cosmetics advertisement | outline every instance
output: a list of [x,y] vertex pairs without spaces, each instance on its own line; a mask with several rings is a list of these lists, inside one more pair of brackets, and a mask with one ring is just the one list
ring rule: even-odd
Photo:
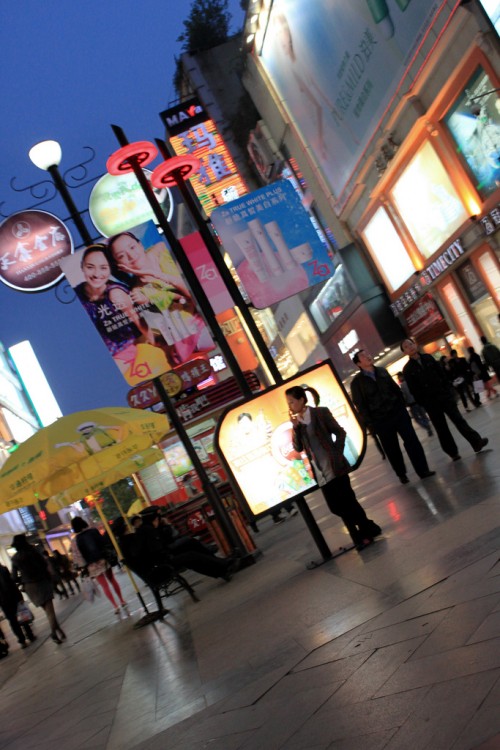
[[88,247],[60,262],[61,268],[127,383],[134,386],[161,375],[215,348],[214,342],[165,240],[157,231],[154,222],[150,221]]
[[273,0],[260,55],[260,59],[280,103],[299,132],[305,147],[312,155],[340,203],[358,161],[362,156],[372,133],[399,85],[405,85],[408,64],[428,37],[435,38],[434,21],[442,28],[452,13],[454,4],[441,0],[351,0],[344,2],[333,0],[315,0],[311,3],[300,0]]
[[361,462],[365,448],[365,435],[357,419],[351,402],[329,359],[322,363],[302,372],[297,376],[225,412],[219,422],[215,438],[217,450],[226,470],[232,474],[254,515],[259,515],[268,512],[271,508],[317,487],[310,463],[305,452],[297,452],[292,444],[293,432],[285,392],[289,387],[309,385],[320,394],[320,405],[329,408],[334,417],[347,433],[344,454],[353,469],[357,468]]
[[279,181],[217,208],[212,212],[211,219],[226,251],[229,255],[252,303],[257,308],[262,309],[324,281],[332,275],[333,267],[326,246],[320,241],[308,215],[293,187],[287,180]]

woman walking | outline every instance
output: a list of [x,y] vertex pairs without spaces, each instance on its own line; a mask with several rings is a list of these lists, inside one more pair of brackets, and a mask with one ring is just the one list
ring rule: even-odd
[[[120,605],[125,614],[129,614],[127,605],[123,598],[120,586],[114,576],[112,568],[106,560],[106,543],[96,527],[90,527],[83,518],[76,516],[71,521],[71,526],[76,535],[72,540],[71,547],[73,560],[77,567],[86,567],[90,577],[98,582],[113,607],[115,615],[120,619]],[[120,604],[116,602],[109,585],[110,583]]]
[[12,546],[17,550],[12,560],[12,572],[15,582],[19,581],[33,605],[44,608],[51,630],[51,637],[54,642],[59,644],[66,639],[66,635],[60,626],[55,613],[53,602],[53,587],[51,577],[44,557],[28,541],[24,534],[20,534],[13,537]]
[[[285,391],[293,429],[293,447],[300,452],[305,450],[313,467],[316,479],[323,492],[327,504],[331,512],[341,517],[357,549],[362,549],[376,537],[382,533],[381,528],[373,521],[367,518],[365,511],[359,503],[351,486],[349,475],[349,464],[343,454],[346,436],[346,432],[334,418],[328,408],[319,407],[319,395],[313,388],[294,386]],[[311,394],[316,407],[307,406],[307,391]]]

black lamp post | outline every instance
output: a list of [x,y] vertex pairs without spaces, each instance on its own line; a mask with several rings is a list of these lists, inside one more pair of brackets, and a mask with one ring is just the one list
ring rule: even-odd
[[60,144],[53,140],[47,140],[39,143],[32,147],[29,152],[29,157],[35,166],[49,173],[64,203],[70,214],[70,217],[77,228],[84,244],[88,245],[93,243],[92,238],[86,227],[66,185],[60,173],[58,168],[62,155],[62,150]]

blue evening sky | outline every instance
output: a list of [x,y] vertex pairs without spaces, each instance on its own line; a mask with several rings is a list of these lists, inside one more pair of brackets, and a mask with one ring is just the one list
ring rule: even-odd
[[[40,140],[51,138],[60,141],[63,154],[60,168],[63,172],[86,158],[85,145],[96,150],[96,158],[89,166],[89,176],[97,176],[105,171],[106,158],[119,146],[109,124],[121,125],[130,141],[152,140],[165,134],[158,114],[176,98],[172,82],[175,55],[180,55],[180,44],[176,42],[191,5],[189,0],[55,0],[19,0],[11,3],[3,2],[0,12],[0,53],[2,116],[0,120],[0,211],[6,215],[31,207],[36,201],[23,189],[44,179],[44,173],[32,165],[28,157],[29,148]],[[15,291],[0,283],[0,342],[7,347],[26,339],[30,340],[63,413],[101,406],[124,405],[128,387],[79,303],[63,304],[56,299],[54,289],[34,295]],[[233,32],[241,28],[243,17],[238,0],[230,0]],[[68,215],[65,207],[57,200],[39,207],[64,218]],[[79,209],[86,208],[87,188],[78,188],[71,193]]]

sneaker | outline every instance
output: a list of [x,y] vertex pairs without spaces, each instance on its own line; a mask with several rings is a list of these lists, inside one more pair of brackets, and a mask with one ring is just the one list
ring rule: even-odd
[[273,516],[273,523],[278,524],[279,524],[285,521],[286,520],[283,516],[279,515],[275,515],[277,516]]
[[399,481],[400,479],[401,484],[408,484],[410,480],[409,479],[406,474],[404,475],[399,476]]
[[428,472],[420,476],[421,479],[423,479],[431,477],[436,475],[436,472],[434,471],[428,471]]
[[489,443],[489,439],[487,438],[482,438],[478,446],[474,448],[475,452],[478,453]]
[[459,454],[455,454],[457,455],[451,457],[453,462],[460,460],[461,460],[461,456]]
[[289,516],[292,517],[293,517],[297,516],[299,512],[297,508],[293,506],[289,512]]

